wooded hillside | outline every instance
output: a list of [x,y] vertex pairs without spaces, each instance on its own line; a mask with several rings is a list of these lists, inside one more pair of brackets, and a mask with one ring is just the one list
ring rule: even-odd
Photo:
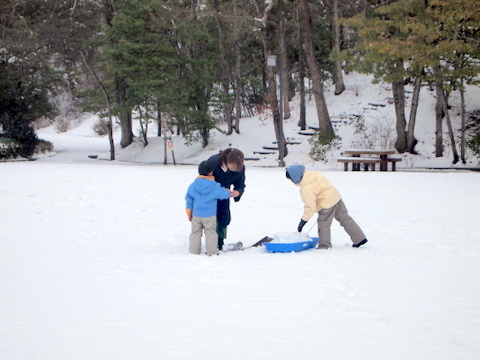
[[[152,121],[159,122],[159,137],[167,129],[173,129],[190,141],[201,141],[204,147],[208,144],[210,131],[219,121],[228,123],[228,133],[241,132],[241,118],[266,107],[272,108],[277,144],[286,144],[281,121],[290,117],[289,101],[296,94],[305,100],[305,82],[310,81],[319,123],[318,146],[329,144],[335,138],[323,92],[323,82],[333,78],[336,96],[341,96],[345,86],[342,73],[353,70],[373,75],[377,81],[391,83],[396,112],[396,151],[415,153],[415,112],[421,85],[435,88],[437,96],[436,117],[437,130],[445,123],[450,131],[449,141],[455,161],[464,160],[466,145],[479,151],[480,135],[475,133],[465,137],[468,116],[463,109],[460,133],[452,127],[449,112],[448,95],[456,90],[463,96],[464,85],[477,84],[480,67],[480,13],[477,0],[359,0],[355,1],[269,0],[0,0],[0,136],[22,143],[19,153],[24,156],[32,155],[38,140],[32,127],[32,121],[42,117],[54,118],[59,112],[57,96],[68,94],[72,102],[84,110],[98,113],[105,119],[110,141],[112,160],[115,152],[111,132],[113,119],[120,121],[122,131],[121,146],[126,147],[133,142],[132,123],[133,113],[141,119],[144,145],[148,145],[147,128]],[[406,114],[405,83],[416,85],[410,113]],[[443,156],[443,131],[436,131],[436,156]],[[305,129],[305,119],[301,112],[298,127]],[[275,54],[276,60],[269,66],[267,58]]]

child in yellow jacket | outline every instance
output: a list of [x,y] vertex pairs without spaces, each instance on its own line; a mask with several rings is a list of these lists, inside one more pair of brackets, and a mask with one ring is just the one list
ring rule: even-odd
[[286,177],[299,187],[302,200],[304,204],[304,211],[297,229],[301,233],[304,226],[316,212],[318,215],[317,224],[318,222],[319,249],[327,249],[332,248],[330,228],[334,217],[350,236],[353,243],[352,247],[359,247],[363,245],[368,241],[360,227],[349,214],[340,194],[330,181],[329,181],[319,172],[306,170],[303,165],[291,165],[286,170]]

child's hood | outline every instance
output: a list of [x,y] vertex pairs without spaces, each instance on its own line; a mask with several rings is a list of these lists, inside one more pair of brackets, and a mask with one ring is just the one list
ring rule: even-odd
[[201,175],[195,179],[193,185],[194,183],[194,190],[198,192],[200,194],[206,194],[210,192],[216,187],[218,186],[216,182],[214,180],[213,176],[203,176]]
[[307,186],[314,183],[323,182],[325,179],[323,175],[319,172],[307,170],[305,170],[304,174],[300,182],[296,185],[300,187],[305,186]]

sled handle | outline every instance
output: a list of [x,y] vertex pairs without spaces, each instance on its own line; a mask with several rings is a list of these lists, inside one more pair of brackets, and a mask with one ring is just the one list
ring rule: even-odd
[[307,233],[309,234],[315,225],[315,220]]

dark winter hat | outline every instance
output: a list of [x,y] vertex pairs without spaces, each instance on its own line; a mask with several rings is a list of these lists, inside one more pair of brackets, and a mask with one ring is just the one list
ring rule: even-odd
[[198,171],[199,175],[207,176],[209,173],[214,171],[214,167],[212,163],[208,161],[203,161],[199,164]]
[[296,184],[300,183],[303,177],[305,171],[305,167],[302,165],[290,165],[286,170],[286,177],[290,179]]

